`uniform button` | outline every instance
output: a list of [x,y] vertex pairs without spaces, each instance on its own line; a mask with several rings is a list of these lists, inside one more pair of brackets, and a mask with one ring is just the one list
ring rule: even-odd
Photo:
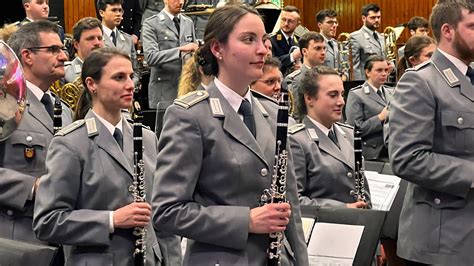
[[269,171],[265,168],[262,168],[260,173],[262,177],[263,175],[263,177],[267,176],[268,172]]
[[438,205],[442,202],[441,201],[439,198],[435,198],[434,201],[435,204]]
[[352,176],[353,176],[351,172],[348,172],[347,175],[347,177],[352,178]]
[[462,117],[460,117],[457,119],[457,123],[459,124],[463,124],[463,122],[464,122]]
[[158,81],[161,81],[161,78],[157,78]]
[[203,94],[204,93],[200,91],[196,93],[197,95],[198,96],[202,96]]
[[6,212],[8,216],[12,216],[13,215],[13,211],[11,210],[7,210],[7,212]]
[[32,136],[27,136],[26,139],[27,142],[31,142],[33,140]]

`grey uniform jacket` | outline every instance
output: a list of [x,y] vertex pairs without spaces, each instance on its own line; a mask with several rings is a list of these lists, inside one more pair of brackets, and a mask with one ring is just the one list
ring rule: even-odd
[[195,41],[194,25],[190,18],[180,13],[180,34],[179,37],[174,22],[170,19],[168,15],[163,11],[149,18],[144,21],[142,29],[142,39],[144,52],[146,61],[151,68],[150,80],[148,89],[149,107],[155,109],[159,101],[173,101],[177,96],[177,91],[179,79],[181,72],[183,55],[179,52],[179,47]]
[[[153,197],[154,217],[155,226],[188,238],[188,243],[184,261],[184,265],[264,265],[269,240],[268,235],[249,233],[250,208],[259,207],[259,199],[265,189],[269,188],[272,174],[275,144],[276,118],[270,117],[257,98],[252,97],[252,106],[256,127],[256,140],[251,134],[241,119],[212,82],[207,91],[197,91],[177,101],[166,110],[164,126],[159,141],[159,150]],[[287,178],[287,196],[292,208],[290,220],[285,233],[283,265],[308,265],[308,258],[301,225],[301,218],[292,163],[290,157]],[[273,108],[278,108],[274,103]]]
[[164,3],[163,0],[139,0],[139,2],[140,8],[143,14],[142,16],[141,25],[143,25],[143,22],[148,18],[159,13],[164,7]]
[[[35,232],[39,239],[64,245],[67,265],[131,265],[133,261],[134,242],[132,233],[133,229],[116,229],[110,234],[110,212],[133,202],[133,197],[129,189],[133,181],[133,136],[132,127],[127,121],[123,120],[123,152],[111,134],[90,110],[84,120],[78,120],[58,133],[52,140],[47,161],[48,173],[42,177],[36,199],[33,226]],[[176,265],[180,263],[179,252],[176,258],[166,257],[174,245],[179,250],[179,241],[173,235],[157,232],[158,236],[162,235],[166,237],[157,241],[151,222],[146,229],[147,265]],[[147,197],[151,197],[155,162],[157,151],[157,139],[153,132],[143,129],[144,163],[145,181]]]
[[296,70],[285,77],[284,81],[287,85],[289,90],[293,97],[293,116],[294,116],[296,120],[300,121],[302,119],[301,108],[299,98],[301,97],[300,94],[301,81],[305,74],[310,68],[302,63],[301,69]]
[[[340,148],[337,147],[315,124],[305,117],[301,124],[294,125],[289,129],[291,148],[297,181],[299,198],[301,205],[310,205],[320,207],[345,207],[347,203],[352,203],[356,201],[354,196],[351,195],[351,191],[355,190],[354,167],[353,128],[347,125],[338,123],[334,124],[335,132]],[[366,180],[366,198],[370,202],[369,188]]]
[[76,57],[71,63],[69,66],[65,67],[65,76],[64,78],[66,82],[70,83],[74,81],[75,79],[81,75],[83,62],[78,58],[80,57]]
[[374,39],[373,32],[363,25],[359,30],[351,33],[350,36],[350,42],[352,46],[352,56],[354,75],[354,80],[366,80],[364,68],[366,62],[368,57],[375,54],[377,55],[384,56],[384,36],[376,31],[379,41]]
[[[27,95],[27,105],[18,128],[5,142],[5,153],[4,168],[0,168],[0,237],[39,243],[40,241],[35,236],[32,229],[33,201],[28,199],[32,192],[32,189],[36,179],[47,172],[45,162],[48,148],[53,137],[53,121],[47,112],[44,106],[28,88]],[[69,125],[72,121],[72,111],[63,103],[62,118],[63,125]],[[27,148],[34,148],[34,156],[31,158],[27,158],[25,153]]]
[[385,101],[373,90],[367,82],[362,85],[351,89],[348,94],[345,112],[347,119],[347,123],[353,126],[357,126],[362,132],[363,148],[363,155],[366,160],[372,160],[377,159],[384,146],[383,128],[383,124],[377,116],[390,101],[393,94],[393,88],[383,85],[383,89],[385,94]]
[[443,55],[437,49],[429,61],[415,69],[408,70],[400,80],[391,103],[389,137],[389,150],[394,173],[409,182],[400,218],[398,241],[398,253],[401,257],[428,264],[445,265],[474,265],[472,253],[474,246],[474,193],[472,188],[474,180],[474,88],[466,76],[462,73]]

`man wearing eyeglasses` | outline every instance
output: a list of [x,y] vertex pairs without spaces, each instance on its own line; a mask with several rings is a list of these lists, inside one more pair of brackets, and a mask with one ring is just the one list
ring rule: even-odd
[[323,65],[325,61],[326,51],[326,46],[324,41],[324,37],[320,34],[313,31],[311,31],[306,33],[300,38],[299,43],[299,47],[303,55],[303,63],[300,69],[296,70],[285,77],[285,83],[288,84],[288,88],[293,95],[295,100],[295,104],[293,114],[296,120],[300,120],[300,112],[302,107],[299,105],[300,101],[298,100],[300,96],[299,90],[300,82],[302,78],[308,70],[313,68],[317,66]]
[[[22,65],[27,86],[26,105],[19,127],[5,143],[5,155],[4,165],[0,169],[0,237],[36,243],[42,243],[35,236],[32,230],[32,218],[35,195],[41,176],[46,173],[45,160],[50,142],[53,137],[53,120],[52,116],[53,104],[57,99],[49,90],[51,84],[64,76],[64,63],[67,59],[64,47],[60,39],[58,29],[55,23],[44,20],[29,23],[23,26],[9,38],[8,44],[17,55]],[[61,102],[62,116],[62,127],[72,122],[72,112],[65,104]],[[37,262],[31,262],[27,265],[33,265]]]
[[299,62],[302,56],[302,55],[298,46],[298,37],[294,35],[294,31],[300,24],[300,13],[299,9],[293,6],[285,6],[281,12],[280,25],[280,30],[275,33],[271,38],[273,52],[273,56],[277,57],[281,62],[281,70],[283,74],[286,74],[287,70],[295,64]]

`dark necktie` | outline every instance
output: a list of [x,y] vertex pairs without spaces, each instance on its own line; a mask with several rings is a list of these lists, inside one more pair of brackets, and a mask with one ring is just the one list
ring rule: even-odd
[[293,39],[294,38],[290,37],[288,39],[288,46],[291,47],[293,46]]
[[328,136],[338,148],[340,148],[338,142],[337,138],[333,130],[330,130],[328,134]]
[[123,150],[123,136],[121,130],[117,128],[115,128],[113,136],[117,142],[120,147],[121,150]]
[[243,116],[243,121],[253,136],[255,137],[256,135],[255,123],[253,115],[252,108],[250,103],[247,99],[243,99],[239,109],[238,112],[240,114]]
[[53,118],[54,113],[53,108],[53,104],[50,96],[46,93],[44,93],[42,99],[41,97],[41,102],[45,107],[46,111],[47,111],[51,118],[52,120]]
[[385,97],[384,96],[383,89],[381,86],[377,91],[377,93],[384,102],[385,102]]
[[373,34],[374,39],[376,40],[379,45],[380,45],[379,37],[377,33],[377,32],[374,31]]
[[180,33],[180,22],[178,17],[174,17],[173,20],[174,23],[177,30],[178,36]]
[[466,76],[468,76],[472,85],[474,85],[474,69],[469,66],[467,70]]
[[116,36],[115,31],[112,31],[110,36],[111,36],[113,44],[114,44],[115,47],[116,45]]
[[328,40],[328,42],[327,40],[328,44],[331,48],[332,49],[334,49],[334,45],[332,41],[333,40]]

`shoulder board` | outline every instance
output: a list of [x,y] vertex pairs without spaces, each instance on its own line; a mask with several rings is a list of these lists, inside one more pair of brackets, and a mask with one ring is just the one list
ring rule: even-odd
[[85,124],[85,120],[83,119],[79,120],[77,120],[70,124],[64,127],[58,131],[55,135],[56,136],[64,136],[75,130],[79,128],[84,124]]
[[186,14],[180,13],[181,18],[191,21],[193,20],[188,16]]
[[119,31],[121,35],[122,33],[122,35],[131,37],[131,35],[119,29],[118,31]]
[[251,90],[252,96],[253,96],[260,99],[265,99],[270,101],[276,104],[278,104],[276,99],[273,98],[263,94],[257,91],[253,90]]
[[209,95],[207,91],[203,90],[197,90],[188,93],[174,100],[174,104],[175,104],[187,109],[209,97]]
[[354,127],[348,124],[343,123],[339,122],[336,122],[337,125],[343,127],[353,130],[354,128]]
[[363,88],[363,84],[359,85],[355,87],[350,89],[352,91],[357,90]]
[[268,117],[269,115],[265,108],[263,106],[258,99],[259,98],[255,98],[252,100],[254,100],[253,102],[258,109],[262,112],[263,116]]
[[299,70],[296,70],[291,73],[287,75],[287,78],[293,79],[297,76],[301,74],[301,69],[297,69]]
[[299,123],[288,127],[288,133],[292,135],[305,128],[305,124]]

